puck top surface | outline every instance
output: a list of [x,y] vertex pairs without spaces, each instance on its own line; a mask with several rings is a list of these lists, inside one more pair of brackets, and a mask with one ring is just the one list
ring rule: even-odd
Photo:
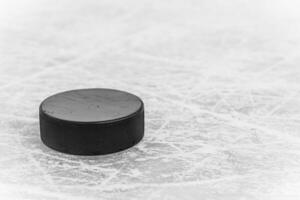
[[125,118],[135,113],[141,109],[142,105],[142,101],[136,96],[132,94],[126,92],[110,89],[81,89],[79,90],[75,90],[59,93],[49,97],[42,102],[41,107],[41,111],[53,118],[54,118],[66,121],[77,122],[102,122],[116,120],[120,119]]

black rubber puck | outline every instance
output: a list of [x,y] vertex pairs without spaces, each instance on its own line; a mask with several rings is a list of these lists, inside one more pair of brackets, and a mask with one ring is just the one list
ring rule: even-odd
[[40,127],[40,132],[43,143],[49,147],[61,152],[79,155],[97,155],[113,153],[126,149],[138,143],[143,138],[144,132],[144,108],[142,100],[138,97],[129,93],[121,91],[109,89],[83,89],[79,90],[75,90],[59,93],[49,97],[42,102],[39,109]]

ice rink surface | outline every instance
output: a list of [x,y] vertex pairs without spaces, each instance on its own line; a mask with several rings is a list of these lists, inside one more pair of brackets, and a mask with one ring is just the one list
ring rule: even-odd
[[[107,199],[152,199],[253,200],[277,200],[300,199],[300,26],[299,1],[269,0],[242,1],[232,0],[225,1],[193,0],[176,1],[140,0],[121,1],[98,0],[42,0],[8,1],[0,0],[0,200],[20,199],[24,200]],[[66,90],[91,87],[115,88],[136,94],[144,100],[146,112],[146,127],[145,138],[135,147],[113,155],[88,157],[67,155],[53,151],[42,144],[39,137],[38,110],[39,103],[49,95]]]

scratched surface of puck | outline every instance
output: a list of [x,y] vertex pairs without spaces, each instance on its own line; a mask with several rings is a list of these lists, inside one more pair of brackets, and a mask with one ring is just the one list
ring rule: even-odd
[[51,148],[61,152],[78,155],[97,155],[113,153],[126,149],[138,143],[143,138],[144,132],[144,106],[142,100],[138,97],[132,94],[118,90],[106,89],[83,89],[68,91],[56,94],[45,99],[41,104],[39,110],[41,140],[46,145]]

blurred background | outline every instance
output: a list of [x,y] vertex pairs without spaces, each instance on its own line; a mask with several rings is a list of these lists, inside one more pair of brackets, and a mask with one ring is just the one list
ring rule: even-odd
[[[209,199],[285,199],[300,199],[300,173],[300,13],[300,2],[295,0],[184,0],[130,0],[126,1],[92,0],[37,0],[11,1],[0,0],[0,199],[7,199]],[[146,112],[146,132],[143,141],[131,149],[111,155],[87,157],[67,155],[53,151],[42,144],[39,137],[38,106],[43,99],[52,94],[66,90],[96,87],[120,89],[136,94],[144,100]]]

